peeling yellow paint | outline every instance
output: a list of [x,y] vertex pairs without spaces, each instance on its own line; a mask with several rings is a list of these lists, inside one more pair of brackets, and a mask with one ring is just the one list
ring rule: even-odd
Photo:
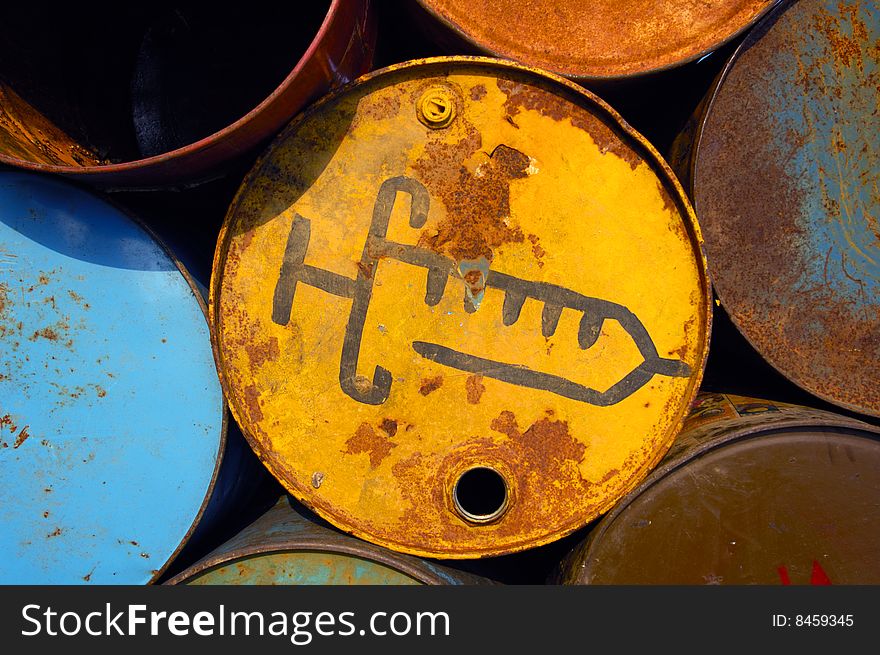
[[[408,553],[438,557],[476,557],[516,551],[554,540],[586,524],[639,481],[667,450],[697,389],[706,354],[711,306],[697,226],[678,183],[648,144],[619,126],[596,99],[561,79],[541,76],[513,64],[472,58],[397,66],[322,104],[288,129],[245,182],[221,234],[212,283],[212,321],[221,374],[234,412],[255,449],[288,489],[331,522],[368,540]],[[647,360],[623,319],[605,317],[588,348],[578,346],[580,311],[563,307],[552,336],[542,334],[543,300],[527,297],[514,324],[504,324],[506,291],[498,286],[498,274],[565,289],[577,296],[624,308],[642,324],[659,356],[681,374],[654,374],[639,388],[605,407],[563,394],[554,384],[539,389],[499,378],[529,369],[603,394]],[[375,405],[357,401],[340,386],[340,363],[353,300],[298,280],[288,318],[273,316],[287,243],[295,220],[310,222],[305,264],[371,287],[353,384],[357,394],[371,388],[377,365],[391,373],[388,397]],[[363,253],[383,182],[402,175],[431,196],[425,223],[410,226],[411,195],[398,189],[380,248],[391,242],[453,262],[444,291],[435,306],[425,302],[430,268],[384,252],[364,264]],[[476,465],[492,467],[504,477],[510,494],[506,511],[494,522],[473,525],[455,511],[450,492],[461,472]],[[415,106],[427,87],[449,88],[457,103],[450,127],[435,130],[421,123]],[[421,342],[483,360],[478,401],[469,403],[467,366],[433,361],[416,349]],[[256,365],[246,345],[275,339],[279,348]],[[449,253],[481,253],[464,266]],[[466,311],[465,297],[481,294],[476,311]],[[314,470],[326,475],[318,489],[310,482]]]

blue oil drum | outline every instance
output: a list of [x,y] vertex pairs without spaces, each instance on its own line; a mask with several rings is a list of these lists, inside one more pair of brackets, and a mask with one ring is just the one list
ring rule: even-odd
[[0,484],[5,491],[0,510],[0,580],[9,584],[145,584],[157,579],[189,538],[207,506],[222,459],[226,429],[224,401],[212,355],[204,303],[186,272],[149,230],[118,208],[72,185],[30,173],[0,172]]
[[821,399],[862,415],[880,417],[880,187],[878,180],[880,162],[880,4],[875,0],[784,0],[751,31],[729,61],[709,101],[697,141],[693,166],[693,201],[705,241],[708,265],[719,300],[740,332],[771,365],[792,382]]

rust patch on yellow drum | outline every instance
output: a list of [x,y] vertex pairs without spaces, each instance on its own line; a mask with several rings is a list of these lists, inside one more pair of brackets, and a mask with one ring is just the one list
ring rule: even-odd
[[432,557],[469,558],[513,552],[554,540],[586,524],[642,479],[668,448],[696,392],[706,356],[711,308],[698,228],[682,190],[656,152],[598,98],[567,82],[514,64],[476,58],[440,58],[385,69],[315,106],[288,128],[246,179],[227,217],[216,253],[211,309],[216,355],[234,413],[264,462],[293,494],[343,530],[399,551]]

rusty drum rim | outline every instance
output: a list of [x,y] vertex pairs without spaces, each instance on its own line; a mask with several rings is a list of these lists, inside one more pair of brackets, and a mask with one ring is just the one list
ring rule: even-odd
[[[580,546],[576,547],[561,565],[563,576],[576,559],[581,561],[580,572],[570,578],[565,576],[568,583],[589,584],[591,575],[590,554],[595,543],[600,542],[606,533],[635,500],[655,485],[662,483],[667,476],[706,454],[737,443],[798,429],[833,428],[851,430],[854,436],[880,442],[880,427],[856,419],[802,406],[789,406],[796,410],[813,412],[812,416],[797,414],[769,424],[761,422],[743,425],[728,432],[723,432],[679,453],[653,470],[640,484],[619,500],[613,510],[603,517]],[[732,426],[737,419],[727,419]]]
[[226,552],[208,556],[162,584],[169,585],[186,584],[194,578],[219,566],[233,564],[240,560],[251,557],[272,554],[293,554],[301,552],[311,552],[351,556],[382,565],[410,577],[423,585],[436,585],[448,583],[443,578],[432,571],[421,562],[412,560],[405,554],[378,547],[369,542],[348,543],[349,536],[332,533],[326,541],[312,537],[300,539],[289,539],[283,544],[256,544]]
[[[696,171],[706,126],[714,106],[728,76],[738,62],[741,56],[757,43],[764,34],[763,29],[769,26],[800,0],[780,0],[755,24],[755,28],[734,50],[713,83],[707,95],[708,99],[697,123],[687,169],[692,207],[697,211]],[[759,348],[750,334],[733,314],[727,310],[724,298],[715,281],[711,264],[708,270],[713,289],[725,311],[738,332],[755,352],[777,372],[792,383],[819,399],[846,410],[865,416],[880,417],[880,409],[872,411],[867,407],[856,405],[830,396],[804,384],[797,375],[785,370]]]
[[229,388],[219,340],[220,322],[220,292],[230,237],[229,230],[230,222],[247,190],[256,179],[264,163],[279,145],[305,121],[341,96],[380,77],[425,67],[471,66],[530,75],[547,84],[556,86],[607,118],[620,129],[625,143],[643,157],[660,182],[667,184],[687,234],[700,284],[701,303],[694,306],[706,317],[699,324],[703,342],[687,392],[662,448],[630,475],[620,494],[601,505],[594,514],[595,518],[605,513],[636,486],[662,459],[680,430],[699,391],[708,355],[713,314],[713,302],[703,240],[694,210],[681,184],[670,167],[653,145],[625,121],[612,107],[593,92],[559,75],[510,60],[479,56],[439,56],[412,60],[373,71],[329,93],[295,117],[263,152],[243,179],[231,203],[219,232],[213,262],[209,299],[209,319],[213,352],[220,380],[232,414],[258,458],[297,500],[338,529],[379,546],[418,557],[454,560],[490,557],[542,546],[560,539],[584,527],[588,521],[577,521],[540,537],[511,542],[503,551],[486,548],[463,551],[439,551],[406,546],[363,529],[343,514],[326,511],[309,497],[307,485],[285,480],[284,469],[271,454],[267,454],[253,436],[236,399],[227,392]]
[[[757,13],[752,19],[725,37],[719,39],[693,55],[658,66],[624,74],[596,75],[592,74],[566,73],[554,68],[545,70],[579,83],[596,83],[620,81],[638,81],[656,74],[672,71],[706,57],[749,31],[784,0],[772,0],[774,1]],[[477,41],[454,22],[439,13],[424,0],[416,0],[420,8],[429,14],[431,18],[478,50],[492,57],[509,60],[507,56]],[[521,65],[532,66],[523,60]]]
[[[772,22],[788,8],[799,0],[777,0],[776,4],[756,23],[754,32],[748,35],[732,52],[718,74],[712,82],[705,98],[702,110],[698,107],[699,115],[694,131],[691,150],[686,165],[686,172],[691,201],[696,211],[696,197],[694,191],[698,156],[708,118],[726,78],[738,60],[758,39],[763,26]],[[715,286],[713,281],[713,290]]]
[[[494,584],[487,579],[468,573],[445,567],[432,561],[417,558],[377,546],[369,542],[361,541],[306,516],[295,505],[285,493],[274,506],[246,527],[199,560],[163,583],[167,585],[187,584],[200,575],[220,566],[234,564],[242,559],[265,555],[309,553],[350,556],[389,568],[422,584],[437,585]],[[279,539],[271,534],[272,527],[293,525],[301,522],[309,527],[304,533],[292,534]],[[250,540],[244,545],[229,548],[245,534],[259,536],[261,540]],[[276,519],[273,523],[264,524],[269,517]]]
[[154,156],[122,162],[96,166],[76,166],[47,164],[22,160],[0,153],[0,163],[31,171],[64,175],[86,180],[93,176],[137,172],[189,156],[203,153],[218,145],[245,126],[255,121],[269,109],[283,93],[293,86],[301,71],[312,58],[328,32],[337,14],[343,11],[342,4],[346,0],[331,0],[331,4],[316,34],[294,67],[277,87],[256,106],[232,123],[215,132],[192,143]]

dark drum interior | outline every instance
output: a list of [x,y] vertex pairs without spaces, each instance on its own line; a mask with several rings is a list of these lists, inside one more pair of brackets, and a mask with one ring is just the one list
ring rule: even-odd
[[330,5],[329,0],[298,3],[257,3],[166,6],[160,3],[102,5],[100,9],[84,3],[7,5],[0,23],[0,154],[33,162],[68,165],[86,165],[131,161],[178,149],[208,136],[238,120],[267,98],[291,72],[318,32]]

